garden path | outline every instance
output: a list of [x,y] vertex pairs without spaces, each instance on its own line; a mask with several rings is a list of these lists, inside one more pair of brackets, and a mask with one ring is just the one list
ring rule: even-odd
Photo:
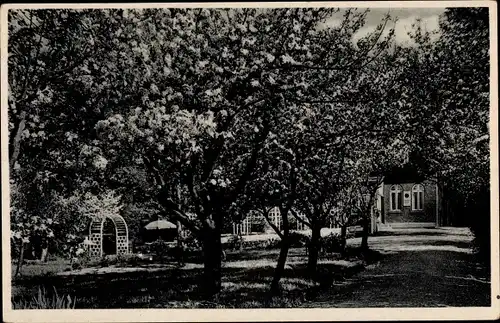
[[[380,262],[369,266],[363,271],[349,279],[334,285],[328,292],[319,296],[314,302],[302,305],[307,307],[412,307],[475,306],[490,306],[490,278],[487,269],[475,262],[470,246],[473,238],[468,229],[460,228],[440,228],[436,229],[411,229],[387,232],[387,236],[370,237],[369,247],[387,255]],[[359,239],[352,239],[349,244],[356,245],[360,243]]]

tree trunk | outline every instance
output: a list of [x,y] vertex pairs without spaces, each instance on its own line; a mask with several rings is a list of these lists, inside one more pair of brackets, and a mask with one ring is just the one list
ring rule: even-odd
[[183,236],[183,229],[181,224],[180,221],[177,221],[177,260],[179,265],[183,265],[184,263],[183,255],[184,255]]
[[307,269],[310,276],[314,278],[316,274],[317,264],[319,256],[320,245],[321,231],[321,226],[317,225],[313,225],[312,228],[311,239],[309,244]]
[[24,111],[23,110],[20,116],[20,120],[17,126],[16,134],[13,139],[11,143],[11,154],[9,162],[9,167],[10,165],[11,172],[18,158],[20,151],[20,146],[22,135],[23,132],[25,128],[26,118],[26,112]]
[[341,228],[341,254],[343,258],[346,254],[346,250],[347,230],[347,225],[342,225]]
[[239,240],[239,246],[238,244],[239,251],[243,251],[243,238],[241,234],[242,233],[237,234],[239,235],[238,242]]
[[40,258],[41,262],[45,262],[47,261],[48,253],[48,249],[49,248],[46,247],[42,248],[41,256]]
[[445,197],[445,191],[443,182],[440,180],[438,180],[438,195],[439,193],[438,200],[438,214],[440,218],[440,226],[447,226],[449,222],[448,219],[448,213],[446,208]]
[[221,260],[222,250],[221,237],[217,230],[206,226],[203,233],[203,247],[204,263],[203,288],[204,295],[209,299],[221,291]]
[[18,261],[16,269],[15,276],[16,278],[21,272],[22,266],[24,259],[24,241],[21,240],[19,254]]
[[363,228],[361,246],[361,250],[364,251],[368,250],[368,240],[369,232],[370,218],[365,215],[364,219],[363,220]]
[[285,238],[282,242],[281,248],[277,264],[271,285],[270,291],[272,296],[278,296],[280,293],[280,285],[279,283],[283,275],[285,270],[285,266],[288,254],[289,248],[289,243],[288,238]]
[[[282,227],[283,229],[281,237],[281,247],[279,256],[277,264],[275,270],[272,282],[271,283],[270,292],[271,296],[278,296],[280,293],[280,281],[284,273],[287,258],[290,245],[289,234],[289,225],[288,216],[289,208],[284,207],[280,207],[280,211],[282,222]],[[273,229],[277,230],[277,226]],[[277,232],[279,235],[279,230]]]

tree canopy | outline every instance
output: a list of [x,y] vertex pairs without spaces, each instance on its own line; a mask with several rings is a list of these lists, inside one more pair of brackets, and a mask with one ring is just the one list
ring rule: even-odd
[[[367,10],[344,9],[340,23],[330,27],[325,21],[341,10],[334,8],[149,9],[63,10],[9,10],[9,147],[11,191],[11,226],[13,241],[23,246],[35,233],[63,244],[83,230],[85,221],[100,214],[96,210],[125,213],[131,219],[152,213],[167,215],[192,232],[203,245],[207,291],[211,296],[221,288],[221,233],[226,222],[242,220],[249,212],[278,206],[285,214],[299,212],[315,237],[333,214],[337,223],[352,223],[345,211],[368,190],[368,179],[411,159],[426,176],[435,176],[456,187],[466,201],[489,186],[489,32],[487,8],[448,9],[441,17],[439,35],[432,35],[416,24],[411,32],[416,46],[404,47],[395,42],[390,16],[385,16],[376,29],[359,39],[354,36],[365,26]],[[310,268],[314,268],[318,239],[311,239]],[[374,202],[368,199],[365,212]],[[277,234],[286,239],[286,231]]]

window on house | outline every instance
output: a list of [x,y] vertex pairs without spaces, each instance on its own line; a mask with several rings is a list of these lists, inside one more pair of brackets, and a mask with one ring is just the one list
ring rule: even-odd
[[419,184],[417,184],[412,187],[412,210],[423,210],[424,200],[424,190],[423,185]]
[[397,185],[393,185],[390,189],[390,210],[393,211],[399,211],[401,210],[402,198],[402,190],[401,186]]

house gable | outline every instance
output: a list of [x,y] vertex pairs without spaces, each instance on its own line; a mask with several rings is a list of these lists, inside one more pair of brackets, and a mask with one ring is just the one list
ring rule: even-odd
[[437,187],[436,180],[423,177],[416,169],[410,166],[393,169],[385,174],[384,181],[382,188],[383,204],[383,211],[382,222],[390,224],[395,223],[401,224],[408,223],[414,223],[435,224],[437,216]]

